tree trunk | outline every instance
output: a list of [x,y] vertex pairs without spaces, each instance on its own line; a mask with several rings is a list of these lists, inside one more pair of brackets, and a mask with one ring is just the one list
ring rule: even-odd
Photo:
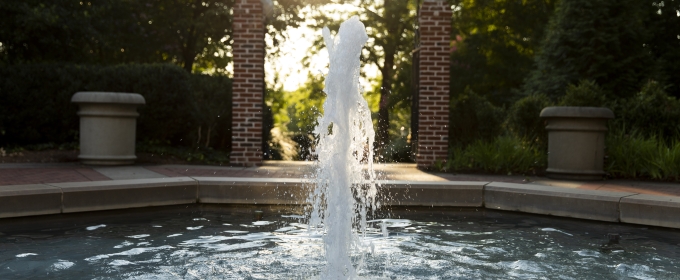
[[201,49],[197,47],[198,35],[202,31],[197,30],[196,23],[203,12],[205,12],[205,8],[201,5],[201,1],[195,0],[192,6],[193,8],[192,23],[186,35],[186,40],[182,44],[182,53],[181,53],[183,64],[183,69],[190,73],[192,72],[194,63],[197,55],[196,50]]
[[194,25],[192,25],[187,35],[186,41],[183,44],[182,53],[183,67],[187,72],[191,73],[193,68],[193,64],[195,60],[196,54],[194,50],[196,43],[196,29]]
[[392,87],[394,59],[394,51],[385,53],[385,61],[381,70],[382,79],[381,88],[381,95],[379,107],[377,127],[375,148],[377,156],[385,155],[385,150],[388,145],[389,147],[389,103]]

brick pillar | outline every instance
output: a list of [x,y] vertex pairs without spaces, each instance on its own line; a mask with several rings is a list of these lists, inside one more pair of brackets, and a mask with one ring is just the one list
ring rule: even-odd
[[420,58],[419,73],[420,77],[418,114],[418,135],[416,161],[419,167],[431,167],[436,160],[446,161],[448,156],[449,103],[450,65],[450,40],[452,11],[446,0],[424,0],[420,9],[419,20],[420,42]]
[[233,60],[234,64],[233,85],[232,132],[232,151],[230,157],[231,165],[249,166],[260,165],[263,158],[262,119],[264,84],[264,66],[265,46],[264,37],[265,33],[264,26],[264,17],[261,0],[237,0],[233,9]]

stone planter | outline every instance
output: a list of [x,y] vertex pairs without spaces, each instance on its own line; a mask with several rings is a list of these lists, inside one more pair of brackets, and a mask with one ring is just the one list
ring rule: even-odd
[[96,165],[119,165],[132,164],[136,159],[135,150],[136,128],[136,119],[139,115],[136,110],[137,106],[145,104],[145,100],[141,95],[134,93],[90,92],[77,92],[70,101],[79,105],[80,127],[80,153],[78,157],[83,164]]
[[609,108],[589,107],[548,107],[541,110],[540,117],[547,121],[548,141],[548,167],[546,171],[548,177],[559,179],[586,180],[594,180],[601,179],[604,174],[603,168],[606,126],[608,120],[614,118],[613,112]]

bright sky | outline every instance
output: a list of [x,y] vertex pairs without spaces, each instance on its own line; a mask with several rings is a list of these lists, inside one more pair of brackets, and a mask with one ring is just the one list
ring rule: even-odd
[[[274,59],[267,59],[265,66],[265,72],[267,83],[273,85],[275,74],[279,73],[279,83],[283,85],[285,91],[290,91],[297,90],[307,79],[308,73],[312,73],[318,75],[326,75],[328,68],[328,55],[325,48],[310,59],[310,68],[304,68],[302,64],[302,59],[307,55],[314,40],[322,36],[321,30],[312,29],[307,26],[312,23],[309,19],[298,28],[291,28],[286,31],[289,37],[280,47],[281,51],[280,55]],[[341,5],[333,4],[324,7],[324,12],[335,14],[338,18],[343,16],[349,18],[342,14],[355,9],[350,5]],[[378,74],[378,68],[371,64],[363,67],[362,72],[366,74],[368,80],[373,80]],[[369,88],[369,81],[362,79],[361,83],[364,88]]]

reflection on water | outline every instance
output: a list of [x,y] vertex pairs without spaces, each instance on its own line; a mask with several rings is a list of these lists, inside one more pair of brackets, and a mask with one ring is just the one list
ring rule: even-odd
[[[310,229],[301,216],[294,215],[296,211],[266,210],[261,220],[256,221],[250,210],[233,208],[204,210],[193,208],[161,214],[136,215],[137,219],[96,221],[96,215],[85,224],[62,221],[43,230],[20,231],[0,223],[0,279],[33,278],[90,278],[165,279],[169,278],[262,279],[293,279],[316,278],[324,266],[322,228]],[[535,278],[590,279],[672,279],[680,273],[680,231],[588,222],[500,212],[457,209],[440,210],[420,209],[416,212],[396,209],[390,219],[368,220],[369,229],[360,234],[370,251],[362,264],[357,263],[359,276],[370,279],[473,279],[478,278],[531,279]],[[621,240],[615,244],[608,242],[607,233],[617,233]],[[354,263],[362,258],[354,256]]]

